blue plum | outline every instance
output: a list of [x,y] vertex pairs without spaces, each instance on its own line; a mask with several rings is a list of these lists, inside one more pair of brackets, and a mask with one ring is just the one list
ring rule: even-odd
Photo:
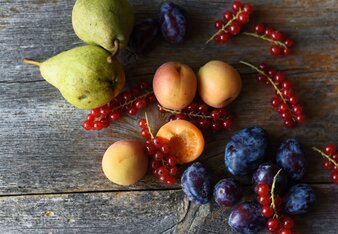
[[306,184],[297,184],[290,188],[290,189],[283,200],[284,200],[283,205],[284,210],[288,213],[292,215],[301,214],[307,213],[313,206],[316,200],[316,197],[314,192],[310,185]]
[[225,165],[227,169],[231,174],[236,175],[247,175],[253,172],[263,160],[265,156],[267,148],[267,135],[264,129],[257,127],[252,127],[241,130],[234,135],[227,144],[225,150]]
[[210,175],[206,169],[205,169],[201,163],[197,162],[195,162],[185,170],[182,176],[181,181],[182,188],[188,199],[193,202],[197,204],[204,204],[208,202],[209,202],[212,192],[212,180]]
[[234,205],[239,202],[242,197],[242,189],[239,183],[232,179],[225,179],[221,180],[215,185],[213,195],[216,202],[219,206],[224,207],[230,207]]
[[186,36],[187,32],[187,21],[185,11],[182,9],[177,5],[171,2],[167,1],[162,4],[160,8],[160,14],[161,12],[160,21],[160,25],[162,34],[165,40],[171,43],[179,43],[183,42]]
[[261,207],[259,203],[251,201],[252,202],[245,202],[241,203],[235,207],[234,208],[230,214],[228,221],[229,226],[232,228],[237,232],[243,234],[253,234],[258,232],[265,227],[265,224],[267,219],[261,215]]
[[296,181],[300,180],[304,176],[305,170],[305,160],[304,155],[299,143],[296,139],[292,138],[291,139],[287,139],[283,141],[278,150],[277,153],[276,157],[277,165],[281,167],[287,174],[289,178]]
[[[253,174],[252,179],[253,188],[255,188],[258,184],[265,183],[269,185],[271,187],[273,180],[274,176],[275,176],[279,169],[278,166],[272,163],[262,163]],[[278,194],[284,194],[286,191],[288,187],[288,179],[286,174],[283,170],[277,178],[275,192]]]
[[159,23],[158,21],[154,19],[148,18],[135,25],[135,26],[129,40],[129,48],[133,50],[136,54],[140,54],[141,55],[146,53],[152,48],[154,40],[158,34],[159,30]]

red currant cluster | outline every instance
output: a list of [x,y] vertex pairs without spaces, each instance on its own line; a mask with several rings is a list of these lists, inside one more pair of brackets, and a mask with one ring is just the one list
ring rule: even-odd
[[225,19],[221,20],[217,20],[215,23],[215,27],[218,31],[207,41],[207,43],[213,40],[217,43],[227,43],[230,39],[231,37],[235,36],[240,33],[242,26],[248,23],[250,18],[250,16],[253,12],[253,8],[252,5],[248,4],[242,5],[241,1],[234,1],[232,5],[233,11],[228,10],[224,12],[223,18]]
[[255,70],[259,73],[258,81],[262,82],[267,85],[272,85],[275,90],[276,96],[271,99],[271,105],[276,108],[277,111],[281,116],[284,122],[285,126],[291,128],[297,123],[302,123],[305,119],[303,112],[302,106],[298,102],[298,97],[294,93],[291,81],[286,79],[284,74],[278,71],[274,68],[265,64],[260,64],[258,68],[251,64],[243,61],[240,62],[245,65],[250,67]]
[[323,166],[326,170],[331,171],[331,179],[333,183],[338,184],[338,152],[336,151],[336,147],[332,144],[327,144],[322,151],[319,149],[315,147],[311,148],[315,151],[319,153],[326,159],[323,164]]
[[157,101],[155,96],[148,83],[144,81],[140,81],[137,85],[128,91],[123,92],[106,105],[102,106],[102,107],[91,110],[87,117],[87,119],[82,125],[85,130],[101,130],[110,126],[110,121],[114,122],[119,120],[124,113],[128,113],[130,115],[135,115],[141,110],[147,107],[147,103],[156,103]]
[[175,156],[170,153],[171,151],[167,140],[159,137],[154,137],[150,129],[148,121],[146,116],[146,118],[142,118],[139,122],[139,126],[142,130],[141,132],[142,136],[146,139],[146,151],[150,157],[150,161],[153,174],[159,178],[163,182],[167,184],[172,185],[176,183],[176,179],[175,176],[178,170],[176,164],[177,166],[177,160]]
[[206,129],[210,128],[214,131],[217,132],[223,129],[228,129],[232,127],[233,123],[233,119],[225,108],[219,109],[212,108],[203,102],[199,102],[195,101],[188,106],[184,109],[179,111],[172,110],[161,106],[157,109],[162,113],[169,113],[173,114],[169,117],[169,121],[181,119],[186,120],[191,122],[201,129]]
[[270,53],[273,55],[282,55],[280,54],[289,55],[291,52],[291,48],[294,44],[293,40],[289,38],[286,38],[284,34],[281,32],[274,30],[273,28],[267,27],[263,24],[259,23],[254,26],[254,32],[245,32],[242,34],[259,38],[266,41],[270,42],[272,45],[270,49]]
[[269,232],[279,234],[289,234],[296,233],[291,230],[294,225],[293,219],[288,216],[284,215],[279,216],[281,209],[282,200],[279,196],[274,194],[274,191],[276,180],[281,171],[280,169],[274,177],[273,183],[271,187],[271,192],[269,185],[264,183],[256,186],[255,190],[259,196],[258,201],[262,206],[261,214],[265,217],[269,218],[266,225]]

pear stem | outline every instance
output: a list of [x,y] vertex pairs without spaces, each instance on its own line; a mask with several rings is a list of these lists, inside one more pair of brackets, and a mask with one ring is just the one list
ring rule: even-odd
[[37,66],[40,67],[42,63],[37,61],[26,58],[24,58],[23,61],[24,63]]
[[115,41],[114,39],[114,46],[113,51],[112,51],[110,56],[107,58],[107,62],[110,63],[112,63],[113,57],[114,57],[119,53],[120,47],[120,42],[117,38]]

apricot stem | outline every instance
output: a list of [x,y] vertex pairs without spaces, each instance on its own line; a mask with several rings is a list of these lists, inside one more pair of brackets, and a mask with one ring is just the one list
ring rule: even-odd
[[274,193],[276,184],[277,178],[281,172],[282,170],[281,168],[276,174],[273,179],[273,182],[271,188],[271,207],[273,208],[274,212],[274,218],[275,216],[278,220],[278,216],[276,208],[275,199]]
[[146,111],[145,113],[145,117],[147,125],[147,127],[151,137],[151,139],[154,139],[154,136],[151,130],[149,123],[148,117]]
[[40,67],[42,63],[37,61],[26,58],[25,59],[24,57],[23,62],[26,64],[34,65]]
[[338,167],[338,163],[334,160],[328,155],[324,153],[319,149],[315,147],[312,147],[312,151],[313,150],[321,154],[321,156],[322,156],[328,160],[332,163],[337,167]]

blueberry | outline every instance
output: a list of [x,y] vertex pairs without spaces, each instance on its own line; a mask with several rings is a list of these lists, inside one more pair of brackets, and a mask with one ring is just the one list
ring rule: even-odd
[[160,8],[160,14],[161,12],[160,21],[160,25],[162,34],[165,39],[166,40],[171,43],[179,43],[183,42],[186,36],[187,32],[187,20],[185,16],[185,11],[175,4],[171,2],[167,1],[162,4]]
[[300,146],[299,142],[295,139],[291,138],[293,139],[288,139],[283,142],[282,143],[279,148],[277,152],[276,159],[278,167],[279,165],[286,172],[290,179],[297,181],[301,179],[304,175],[305,171],[305,160],[303,152],[300,147]]
[[235,181],[231,179],[224,179],[222,180],[221,180],[215,185],[213,195],[216,202],[219,206],[224,207],[230,207],[234,205],[239,202],[242,197],[242,189],[238,182]]
[[130,37],[129,44],[129,48],[133,50],[136,54],[144,54],[148,52],[152,47],[154,41],[159,31],[159,24],[157,20],[149,18],[142,21],[140,23],[136,24]]
[[261,215],[261,207],[259,203],[250,201],[252,202],[245,202],[241,203],[234,208],[230,214],[228,221],[228,223],[236,232],[244,234],[252,234],[256,233],[265,227],[265,224],[267,219]]
[[267,135],[264,129],[257,127],[253,127],[244,129],[234,134],[226,146],[225,151],[225,165],[229,172],[234,175],[246,175],[252,173],[258,166],[261,163],[265,156],[267,148]]
[[[278,166],[272,163],[262,163],[253,174],[252,179],[253,187],[255,188],[258,184],[265,183],[269,185],[271,187],[273,180],[274,176],[275,176],[279,169]],[[288,185],[288,181],[286,173],[282,170],[281,172],[277,178],[275,192],[278,194],[283,194],[286,192]]]
[[316,200],[316,197],[310,185],[306,184],[297,184],[290,188],[290,189],[284,199],[283,207],[286,212],[292,215],[299,214],[303,214],[308,212],[313,206]]
[[207,171],[203,166],[201,163],[197,162],[195,163],[194,163],[185,170],[182,176],[181,180],[182,188],[188,199],[193,202],[199,204],[204,204],[208,202],[209,202],[212,192],[212,182],[211,177]]

